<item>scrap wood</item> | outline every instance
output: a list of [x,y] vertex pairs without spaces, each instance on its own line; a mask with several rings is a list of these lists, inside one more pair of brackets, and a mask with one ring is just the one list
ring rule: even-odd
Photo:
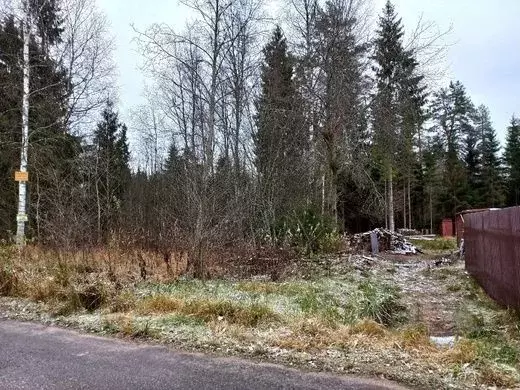
[[367,232],[355,234],[350,237],[350,246],[358,250],[371,251],[372,247],[371,242],[371,236],[374,232],[376,234],[379,246],[379,251],[383,251],[396,254],[411,254],[422,253],[422,251],[410,242],[401,234],[382,228],[378,228]]

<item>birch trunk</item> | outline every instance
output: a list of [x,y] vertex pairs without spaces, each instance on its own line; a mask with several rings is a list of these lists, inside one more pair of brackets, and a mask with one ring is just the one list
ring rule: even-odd
[[389,226],[389,230],[393,232],[395,229],[394,209],[393,188],[392,168],[390,165],[388,173],[388,206]]
[[[28,146],[29,124],[29,84],[30,72],[29,55],[30,33],[31,23],[29,9],[26,9],[26,12],[23,29],[23,84],[22,107],[22,130],[21,155],[20,172],[27,172],[28,158]],[[25,220],[27,217],[27,212],[26,208],[27,202],[27,181],[19,181],[19,199],[18,204],[17,227],[16,240],[18,245],[25,245]]]

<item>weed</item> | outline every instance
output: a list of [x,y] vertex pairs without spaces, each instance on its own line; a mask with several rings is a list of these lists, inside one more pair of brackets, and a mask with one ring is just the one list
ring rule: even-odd
[[207,322],[214,320],[223,319],[230,323],[238,324],[251,327],[257,326],[260,322],[274,321],[279,320],[278,316],[268,307],[262,304],[254,303],[247,306],[241,306],[228,301],[197,300],[193,300],[185,303],[180,311],[182,314],[191,315],[201,319]]
[[15,255],[15,251],[14,246],[0,245],[0,296],[13,296],[18,294],[20,289],[20,285],[13,261],[12,261]]
[[249,293],[261,294],[265,295],[268,294],[272,294],[279,293],[281,289],[279,284],[274,283],[262,282],[252,282],[249,281],[245,282],[241,282],[237,284],[236,288],[237,290]]
[[352,299],[351,306],[352,312],[350,317],[365,318],[369,318],[385,325],[390,325],[397,322],[399,318],[403,313],[404,308],[399,302],[399,297],[397,289],[388,285],[368,280],[359,285],[357,296]]
[[17,295],[19,288],[19,281],[16,274],[12,268],[11,264],[8,263],[3,265],[0,264],[0,296],[13,296]]
[[481,341],[479,348],[479,355],[484,357],[497,363],[501,363],[505,364],[514,365],[518,363],[519,359],[519,351],[517,346],[510,343],[497,337]]
[[137,321],[134,317],[125,315],[116,317],[111,321],[107,319],[104,320],[102,324],[102,329],[107,330],[110,332],[119,333],[124,336],[134,338],[156,338],[160,335],[157,330],[151,327],[150,321],[148,320],[143,323]]
[[134,323],[133,326],[132,333],[129,335],[133,338],[157,338],[158,336],[158,332],[150,326],[150,321],[146,321],[144,324],[140,324]]
[[77,296],[79,303],[80,307],[84,308],[89,311],[93,311],[98,309],[107,302],[108,293],[104,284],[99,281],[85,285],[81,285],[77,292]]
[[167,327],[186,326],[203,326],[205,323],[205,321],[199,318],[187,315],[181,314],[173,314],[162,318],[156,322],[160,325],[163,325]]
[[278,315],[265,305],[257,303],[252,303],[249,305],[240,305],[224,300],[198,299],[193,299],[185,300],[178,298],[165,295],[156,295],[146,298],[137,304],[137,311],[142,314],[165,313],[176,313],[196,318],[205,322],[220,320],[225,320],[230,323],[238,324],[251,327],[257,326],[261,322],[273,321],[278,320]]
[[316,291],[308,291],[297,298],[297,302],[304,313],[309,313],[311,314],[316,313],[322,308],[321,301]]

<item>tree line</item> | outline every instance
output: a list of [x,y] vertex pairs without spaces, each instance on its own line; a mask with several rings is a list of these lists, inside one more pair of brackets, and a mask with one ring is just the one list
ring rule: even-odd
[[[30,233],[36,241],[58,245],[104,245],[115,241],[162,250],[178,246],[188,250],[195,270],[204,273],[204,256],[215,246],[223,247],[246,243],[261,244],[305,243],[310,251],[318,249],[335,234],[363,230],[373,227],[435,229],[440,220],[468,208],[513,206],[520,202],[520,121],[512,117],[505,148],[502,152],[487,106],[474,104],[462,84],[456,80],[437,90],[431,86],[419,30],[407,33],[392,3],[388,0],[372,30],[366,0],[292,0],[286,3],[288,16],[272,29],[261,0],[182,0],[194,17],[180,33],[164,23],[134,32],[149,85],[145,92],[146,103],[133,109],[128,128],[119,118],[113,87],[113,64],[108,61],[111,45],[105,19],[82,0],[30,0],[35,12],[31,38],[30,153]],[[22,89],[20,60],[23,34],[16,11],[3,14],[0,33],[0,182],[0,233],[7,238],[15,222],[17,192],[12,177],[19,163]],[[132,163],[127,138],[133,137],[137,142]]]

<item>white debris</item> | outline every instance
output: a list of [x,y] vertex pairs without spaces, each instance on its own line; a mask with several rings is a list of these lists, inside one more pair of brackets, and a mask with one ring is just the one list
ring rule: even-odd
[[434,344],[440,347],[450,347],[450,348],[454,346],[456,340],[455,336],[442,336],[444,337],[436,336],[430,336],[430,341]]

